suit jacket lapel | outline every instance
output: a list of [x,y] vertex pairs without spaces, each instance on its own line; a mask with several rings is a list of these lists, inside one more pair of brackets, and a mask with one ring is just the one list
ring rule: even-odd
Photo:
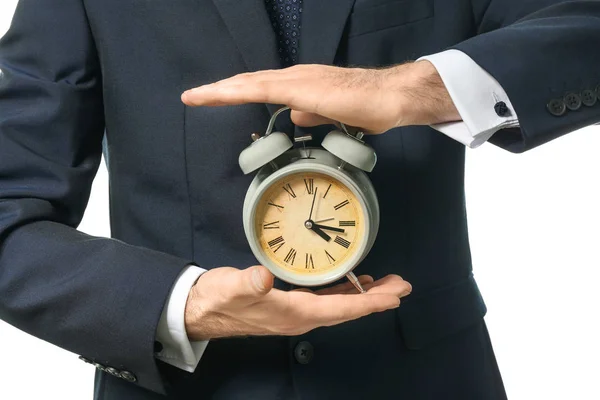
[[[214,3],[239,50],[244,61],[249,71],[281,68],[281,64],[277,50],[277,40],[265,6],[264,0],[213,0]],[[347,19],[354,4],[355,0],[303,0],[302,27],[300,41],[299,63],[310,63],[329,64],[333,62]],[[279,130],[286,131],[291,130],[291,121],[284,119],[283,115],[277,119],[276,125]],[[268,112],[272,115],[281,105],[267,105]]]
[[346,23],[354,4],[355,0],[304,0],[303,4],[302,27],[300,37],[299,62],[305,64],[329,64],[333,63]]
[[[278,69],[282,67],[277,50],[277,40],[265,6],[264,0],[213,0],[233,40],[236,44],[247,67],[250,72],[269,69]],[[291,131],[291,120],[286,121],[282,115],[276,122],[276,128],[281,131]],[[281,105],[266,104],[266,108],[271,116]]]
[[277,52],[277,48],[276,37],[272,27],[265,7],[264,0],[213,0],[213,1],[239,50],[245,63],[250,71],[280,68],[281,64]]

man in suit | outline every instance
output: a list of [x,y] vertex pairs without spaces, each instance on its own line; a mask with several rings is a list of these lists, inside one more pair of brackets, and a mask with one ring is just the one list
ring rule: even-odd
[[[463,179],[465,146],[476,147],[487,141],[513,152],[524,152],[581,127],[600,121],[600,53],[600,3],[595,1],[441,0],[182,0],[177,2],[126,0],[56,0],[44,3],[20,0],[10,29],[0,45],[0,317],[22,330],[77,354],[96,367],[95,399],[397,399],[502,399],[506,397],[483,319],[486,310],[472,273],[464,204]],[[252,177],[241,174],[236,157],[248,144],[248,133],[261,131],[281,103],[292,107],[293,113],[277,121],[277,129],[292,135],[311,133],[316,146],[335,121],[362,128],[378,155],[378,165],[370,176],[379,196],[382,218],[379,236],[367,259],[357,269],[367,294],[356,294],[346,282],[309,292],[281,282],[256,263],[244,235],[241,217],[243,198]],[[94,238],[77,231],[103,150],[110,175],[111,238]]]

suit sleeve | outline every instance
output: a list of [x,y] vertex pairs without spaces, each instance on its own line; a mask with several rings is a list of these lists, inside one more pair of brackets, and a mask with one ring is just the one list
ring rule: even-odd
[[520,153],[534,148],[575,130],[600,122],[600,68],[600,1],[516,0],[473,0],[473,9],[479,28],[478,35],[452,47],[465,53],[495,78],[506,91],[519,117],[520,127],[500,130],[491,137],[489,141],[511,152]]
[[154,354],[154,340],[161,313],[170,290],[178,275],[191,261],[148,249],[132,246],[118,240],[88,236],[76,230],[84,212],[101,157],[104,128],[101,70],[81,0],[56,0],[52,1],[20,0],[10,29],[0,43],[0,318],[25,332],[79,355],[124,379],[151,390],[163,393],[165,388]]

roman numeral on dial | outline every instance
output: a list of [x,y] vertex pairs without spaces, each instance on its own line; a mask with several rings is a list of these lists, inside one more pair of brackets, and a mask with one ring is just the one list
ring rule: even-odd
[[278,229],[280,228],[279,223],[279,221],[275,221],[273,222],[264,224],[263,228],[266,229]]
[[339,225],[340,227],[344,227],[355,226],[355,221],[339,221]]
[[284,261],[292,265],[294,264],[296,254],[298,253],[296,251],[293,247],[288,253],[285,258]]
[[334,241],[334,242],[347,249],[350,245],[352,243],[343,238],[337,235]]
[[270,202],[268,202],[268,205],[273,206],[279,209],[284,209],[284,207],[280,205]]
[[305,268],[308,269],[310,268],[313,269],[315,268],[314,265],[312,254],[308,254],[308,252],[306,255]]
[[344,201],[340,203],[335,206],[334,207],[335,210],[338,210],[349,204],[349,201],[348,200],[344,200]]
[[332,185],[333,184],[330,184],[327,189],[324,195],[323,194],[323,198],[326,198],[327,195]]
[[280,236],[268,242],[269,247],[273,248],[273,252],[275,252],[281,248],[285,243],[284,237]]
[[308,178],[310,179],[304,179],[305,186],[308,193],[309,194],[313,194],[314,190],[314,179],[312,178]]
[[334,257],[330,254],[326,251],[328,250],[324,250],[326,254],[328,260],[330,264],[336,261]]
[[289,183],[282,188],[293,198],[296,198],[296,195],[293,189]]

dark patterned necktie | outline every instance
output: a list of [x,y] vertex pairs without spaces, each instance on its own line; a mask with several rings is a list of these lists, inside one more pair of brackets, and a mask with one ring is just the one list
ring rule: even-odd
[[265,0],[265,4],[271,21],[272,26],[276,35],[278,44],[278,53],[283,67],[288,67],[298,62],[302,7],[303,0]]

